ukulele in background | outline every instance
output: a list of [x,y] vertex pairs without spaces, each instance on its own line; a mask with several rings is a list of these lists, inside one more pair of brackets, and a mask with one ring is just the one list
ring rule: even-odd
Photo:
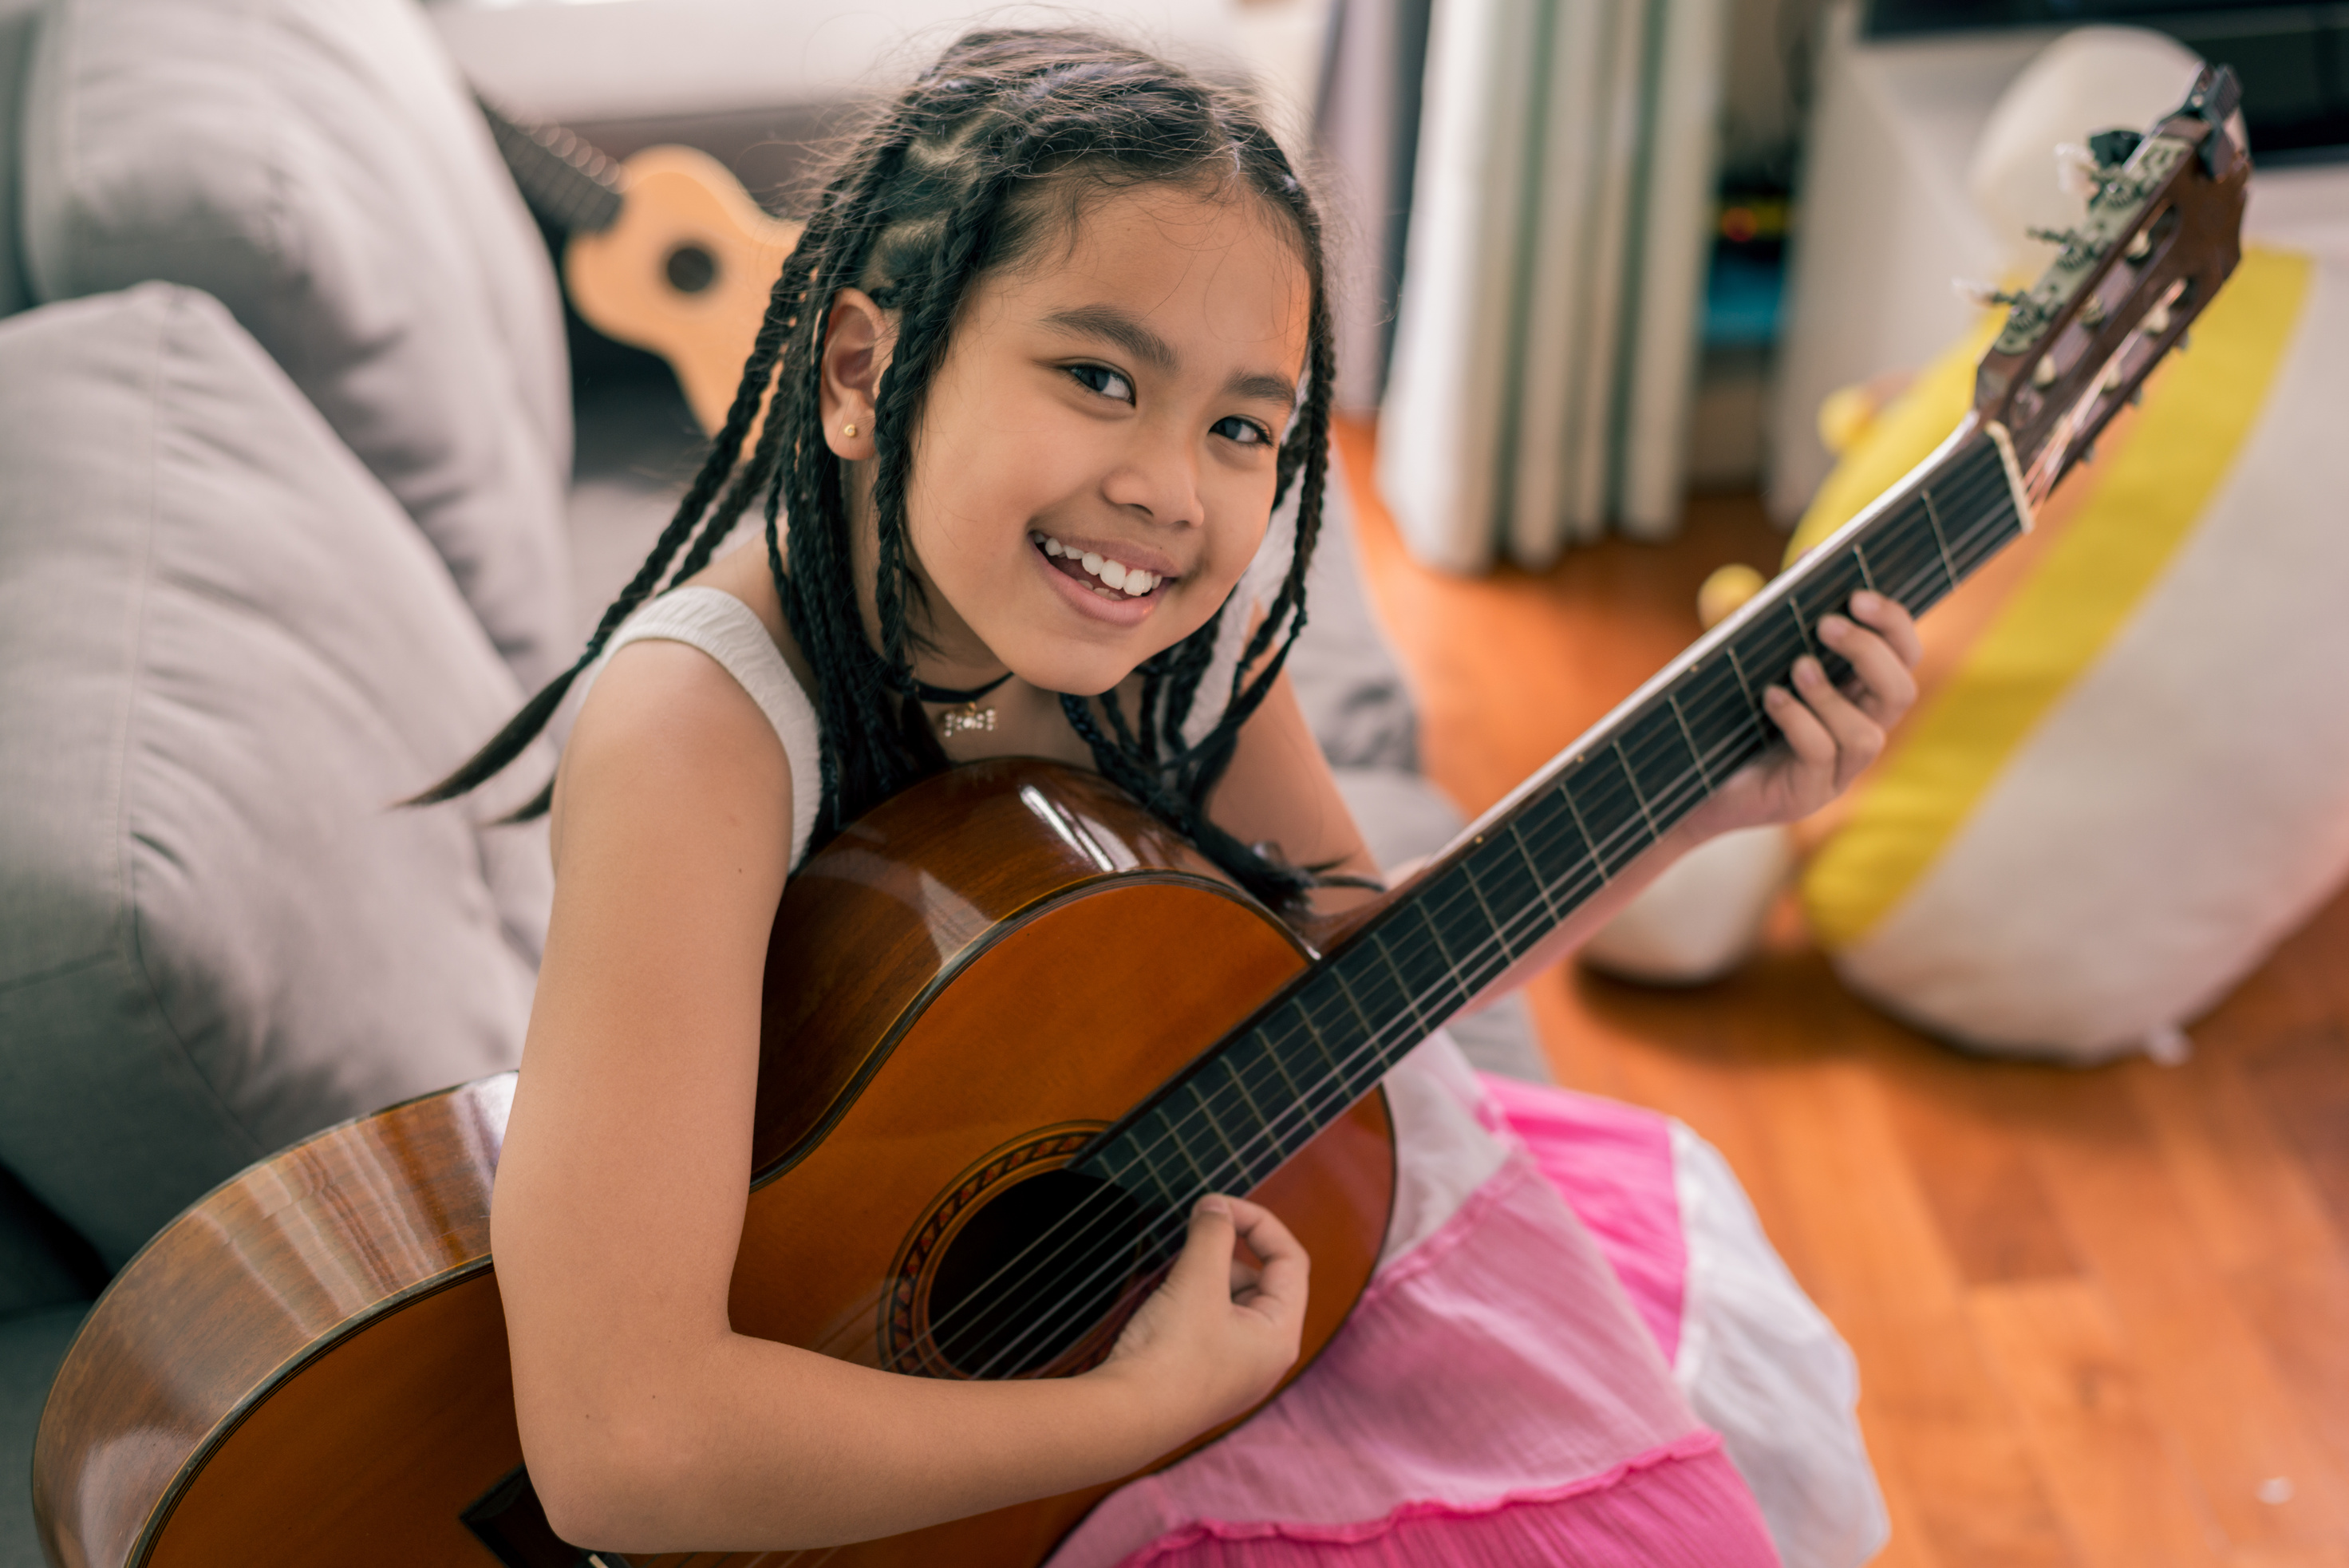
[[562,269],[566,292],[580,316],[606,337],[657,353],[671,366],[697,421],[710,432],[722,426],[782,263],[800,238],[802,225],[766,214],[722,163],[697,149],[670,145],[651,147],[616,163],[565,129],[521,125],[485,102],[481,105],[502,155],[533,213],[567,237]]

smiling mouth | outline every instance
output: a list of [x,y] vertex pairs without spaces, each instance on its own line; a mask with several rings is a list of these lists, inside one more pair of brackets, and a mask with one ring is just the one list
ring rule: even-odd
[[1040,531],[1030,530],[1030,539],[1054,568],[1090,587],[1099,597],[1114,601],[1149,597],[1170,579],[1094,553],[1074,550]]

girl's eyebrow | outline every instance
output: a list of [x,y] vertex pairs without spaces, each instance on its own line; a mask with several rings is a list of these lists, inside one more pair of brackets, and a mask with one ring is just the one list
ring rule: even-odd
[[1042,318],[1042,326],[1066,334],[1091,337],[1109,341],[1161,372],[1172,374],[1179,369],[1179,358],[1170,345],[1140,318],[1116,306],[1102,304],[1070,307],[1051,312]]
[[1227,381],[1225,390],[1227,395],[1246,400],[1276,402],[1286,407],[1293,406],[1298,399],[1295,383],[1275,374],[1237,372]]
[[[1041,325],[1054,331],[1107,340],[1162,373],[1172,374],[1179,369],[1179,358],[1172,346],[1140,318],[1117,306],[1098,304],[1058,309],[1042,317]],[[1236,372],[1225,385],[1226,395],[1293,405],[1297,392],[1294,383],[1273,373]]]

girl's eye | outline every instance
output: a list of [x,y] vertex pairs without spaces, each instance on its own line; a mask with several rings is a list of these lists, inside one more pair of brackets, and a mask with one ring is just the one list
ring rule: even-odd
[[1133,389],[1125,375],[1106,367],[1092,364],[1078,364],[1064,367],[1072,377],[1096,393],[1118,400],[1130,403],[1133,401]]
[[1272,437],[1267,428],[1254,421],[1230,415],[1211,426],[1211,432],[1243,445],[1270,445]]

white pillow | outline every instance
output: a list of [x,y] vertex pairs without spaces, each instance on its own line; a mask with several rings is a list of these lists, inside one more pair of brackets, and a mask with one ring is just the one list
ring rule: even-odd
[[562,508],[572,443],[559,298],[547,255],[480,117],[428,23],[411,0],[51,0],[33,57],[23,122],[23,246],[35,297],[48,302],[162,279],[211,292],[260,341],[431,540],[502,654],[525,685],[541,681],[572,657]]

